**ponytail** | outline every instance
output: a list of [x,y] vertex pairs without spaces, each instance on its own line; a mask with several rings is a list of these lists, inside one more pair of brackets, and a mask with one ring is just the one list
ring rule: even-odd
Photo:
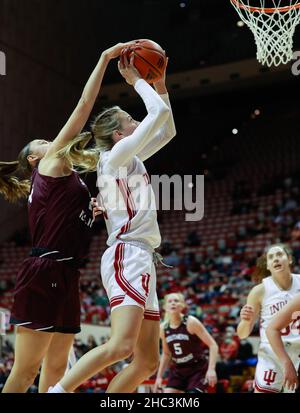
[[31,168],[27,160],[27,157],[29,153],[29,145],[27,145],[20,153],[17,161],[9,162],[0,162],[0,192],[8,202],[14,203],[23,198],[27,198],[30,192],[31,182],[30,183]]
[[[17,161],[11,162],[0,162],[0,194],[2,194],[7,201],[14,203],[20,199],[25,198],[30,194],[31,183],[30,179],[32,171],[32,167],[27,158],[30,152],[30,142],[20,153]],[[75,168],[80,173],[96,171],[99,158],[99,148],[91,148],[85,149],[86,146],[93,137],[93,132],[83,132],[72,140],[71,142],[57,152],[56,156],[64,159],[67,164],[71,169]]]
[[253,274],[252,275],[252,281],[258,284],[262,282],[263,278],[264,278],[271,275],[270,271],[267,268],[267,262],[266,253],[265,253],[259,257],[256,262],[256,267]]
[[56,156],[60,158],[64,158],[70,168],[71,169],[75,168],[79,173],[92,172],[97,171],[97,165],[99,158],[99,150],[95,148],[91,148],[85,149],[86,146],[93,137],[93,132],[83,132],[75,138],[72,141],[57,152]]

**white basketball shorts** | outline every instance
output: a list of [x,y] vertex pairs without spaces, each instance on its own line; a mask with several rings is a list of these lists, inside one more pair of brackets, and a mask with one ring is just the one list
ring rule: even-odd
[[134,305],[141,307],[144,311],[144,319],[155,320],[159,321],[160,317],[158,300],[156,290],[156,272],[152,254],[146,250],[130,244],[121,242],[113,245],[106,250],[102,257],[101,264],[101,274],[103,285],[107,293],[110,303],[111,311],[122,306]]
[[[261,343],[258,353],[258,362],[256,368],[254,388],[260,392],[267,393],[278,393],[282,391],[287,393],[292,391],[283,388],[284,374],[283,368],[279,360],[273,351],[270,345],[266,343]],[[299,362],[300,348],[299,344],[295,345],[286,343],[285,347],[297,371],[299,366]]]

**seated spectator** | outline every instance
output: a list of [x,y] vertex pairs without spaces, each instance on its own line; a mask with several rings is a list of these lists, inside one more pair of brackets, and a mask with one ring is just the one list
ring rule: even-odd
[[93,349],[94,348],[98,346],[97,342],[96,341],[94,336],[93,335],[89,335],[88,338],[86,348],[86,352]]
[[171,241],[167,239],[163,239],[161,243],[161,246],[160,253],[164,256],[171,254],[174,249],[174,248]]
[[200,246],[201,244],[201,240],[196,230],[193,230],[193,231],[189,233],[186,240],[184,244],[186,246]]
[[164,260],[165,264],[175,267],[178,266],[181,260],[179,256],[177,255],[176,251],[172,251],[171,254],[167,255],[164,256]]
[[248,359],[252,359],[253,357],[253,347],[251,343],[247,339],[243,339],[239,341],[241,342],[240,343],[238,351],[237,358],[241,360],[246,362]]

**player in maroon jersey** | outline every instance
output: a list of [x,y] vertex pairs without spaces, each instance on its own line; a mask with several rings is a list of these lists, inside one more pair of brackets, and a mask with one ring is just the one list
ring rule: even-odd
[[103,52],[83,91],[82,95],[75,109],[66,124],[53,142],[37,139],[29,143],[21,152],[17,162],[0,162],[0,191],[8,201],[14,201],[28,195],[29,222],[33,245],[30,256],[23,263],[17,277],[11,322],[17,325],[14,366],[2,392],[26,392],[35,379],[42,363],[39,387],[39,392],[44,392],[62,377],[66,369],[69,351],[72,345],[75,333],[80,332],[79,263],[87,251],[87,234],[94,218],[101,210],[94,201],[90,203],[90,194],[85,184],[74,170],[74,166],[79,166],[82,171],[96,169],[99,154],[83,148],[92,137],[91,133],[80,133],[89,117],[99,92],[105,70],[110,60],[117,57],[126,44],[121,43]]
[[[202,392],[206,392],[207,386],[216,386],[217,378],[215,368],[218,351],[218,346],[213,338],[198,319],[192,316],[186,316],[183,314],[186,304],[183,295],[179,293],[170,293],[165,298],[165,320],[161,327],[161,331],[162,347],[163,351],[154,388],[154,393],[161,387],[163,374],[166,369],[172,361],[167,383],[164,393]],[[208,362],[204,354],[205,349],[203,343],[209,348],[209,358]]]

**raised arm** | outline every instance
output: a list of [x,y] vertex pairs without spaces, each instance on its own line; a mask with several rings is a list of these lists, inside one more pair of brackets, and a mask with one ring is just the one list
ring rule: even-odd
[[292,321],[299,323],[300,309],[300,293],[295,298],[280,310],[278,314],[274,317],[267,328],[266,333],[270,344],[275,354],[276,354],[284,368],[284,385],[293,390],[296,387],[298,387],[298,381],[297,372],[292,361],[287,352],[283,343],[281,336],[281,330],[287,327]]
[[168,92],[166,86],[166,70],[163,77],[163,78],[156,82],[154,84],[155,89],[165,103],[170,109],[170,114],[167,120],[153,138],[137,155],[142,161],[144,161],[160,150],[162,148],[174,138],[176,134],[176,129],[170,102]]
[[241,310],[240,316],[241,320],[237,328],[237,333],[240,339],[248,337],[251,333],[253,329],[255,323],[259,316],[264,292],[264,288],[263,284],[259,284],[252,289],[249,294],[247,299],[247,303]]
[[202,323],[196,318],[192,316],[189,316],[187,322],[187,328],[190,334],[194,334],[203,342],[208,346],[209,350],[209,363],[208,368],[206,374],[206,379],[208,383],[212,387],[216,385],[217,381],[217,377],[215,367],[216,369],[216,365],[218,353],[218,345],[214,339],[209,333]]
[[122,166],[127,166],[135,155],[137,155],[141,150],[154,136],[166,121],[170,113],[170,111],[168,107],[152,87],[144,80],[140,76],[133,64],[133,55],[131,58],[130,62],[126,61],[126,55],[124,58],[124,65],[119,67],[120,72],[125,78],[128,83],[133,84],[136,91],[142,98],[147,110],[147,115],[130,136],[125,137],[116,143],[111,150],[107,165],[111,170],[115,170]]
[[76,136],[81,132],[87,121],[93,108],[96,99],[99,93],[105,71],[110,60],[119,56],[122,49],[129,43],[118,43],[118,44],[102,52],[101,56],[95,68],[89,78],[86,84],[76,107],[67,122],[52,143],[47,152],[45,158],[52,156]]

